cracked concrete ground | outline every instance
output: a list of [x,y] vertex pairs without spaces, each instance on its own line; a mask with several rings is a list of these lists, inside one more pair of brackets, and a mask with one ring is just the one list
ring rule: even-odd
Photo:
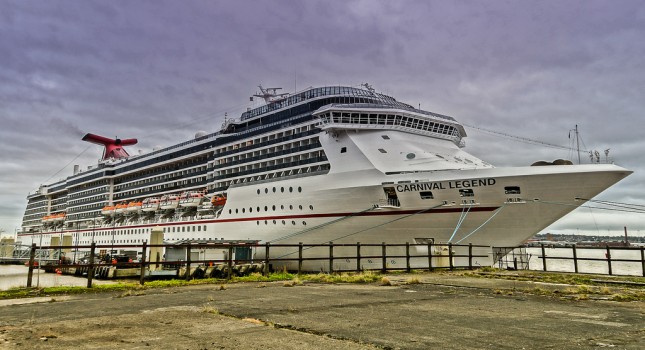
[[642,302],[574,301],[519,293],[497,294],[499,288],[516,287],[518,282],[434,274],[414,275],[420,284],[403,284],[410,276],[400,275],[390,277],[400,285],[389,286],[350,284],[307,284],[286,288],[284,283],[240,283],[227,285],[223,291],[218,284],[147,290],[134,293],[107,293],[48,298],[30,302],[18,300],[0,304],[0,349],[52,349],[71,348],[94,349],[363,349],[590,349],[606,347],[616,349],[645,349],[645,333],[644,308]]

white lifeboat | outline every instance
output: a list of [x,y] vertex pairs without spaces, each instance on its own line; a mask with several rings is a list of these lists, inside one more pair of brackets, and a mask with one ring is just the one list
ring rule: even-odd
[[205,195],[201,192],[192,191],[188,191],[181,194],[179,201],[179,205],[183,207],[197,207],[201,203],[204,196]]
[[160,201],[158,197],[151,197],[144,199],[144,200],[141,207],[144,212],[153,212],[159,209],[159,207]]
[[171,194],[169,195],[165,195],[161,197],[159,208],[163,210],[174,209],[178,208],[179,202],[179,196],[175,194]]

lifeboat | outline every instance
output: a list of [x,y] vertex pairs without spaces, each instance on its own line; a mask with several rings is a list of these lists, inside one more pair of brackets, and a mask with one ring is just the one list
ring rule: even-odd
[[212,197],[211,202],[213,206],[222,206],[226,204],[227,199],[225,196],[219,195],[217,195]]
[[126,211],[129,213],[139,213],[142,209],[142,202],[140,201],[133,201],[128,204]]
[[192,191],[190,192],[184,192],[180,197],[179,201],[179,205],[183,207],[198,207],[201,202],[204,196],[205,195],[201,192]]
[[153,212],[159,209],[159,207],[160,201],[158,197],[149,197],[151,198],[146,198],[142,203],[141,207],[144,212]]
[[52,215],[47,215],[42,218],[42,222],[47,223],[52,221]]
[[120,203],[115,206],[115,213],[119,214],[123,214],[126,210],[128,206],[126,203]]
[[59,213],[51,216],[53,216],[53,221],[56,222],[61,222],[65,220],[65,213]]
[[179,196],[174,194],[169,194],[171,195],[165,195],[161,197],[159,208],[163,210],[171,209],[175,209],[178,207],[179,203]]
[[101,213],[102,215],[111,216],[115,214],[115,206],[105,206],[101,211]]

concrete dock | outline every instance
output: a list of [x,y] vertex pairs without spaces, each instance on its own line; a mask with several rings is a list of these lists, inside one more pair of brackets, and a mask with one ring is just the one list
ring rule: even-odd
[[[124,292],[0,301],[0,349],[53,349],[68,348],[101,349],[425,349],[433,348],[450,349],[643,349],[645,345],[645,310],[643,302],[615,302],[595,300],[571,300],[554,297],[524,294],[520,290],[536,286],[531,282],[507,281],[435,273],[431,274],[389,276],[395,286],[381,286],[377,284],[323,284],[307,283],[290,287],[283,282],[226,284],[223,290],[218,284]],[[545,287],[554,290],[568,286],[551,285]],[[413,278],[422,283],[405,284]]]

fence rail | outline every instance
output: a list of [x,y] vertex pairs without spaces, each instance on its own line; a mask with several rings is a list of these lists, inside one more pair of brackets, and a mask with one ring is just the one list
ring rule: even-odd
[[[474,263],[474,259],[490,259],[490,247],[481,245],[437,244],[412,244],[408,243],[396,244],[360,244],[336,244],[332,243],[320,244],[247,244],[215,244],[211,243],[199,244],[144,244],[121,244],[54,246],[39,246],[32,244],[29,248],[28,273],[27,288],[32,286],[33,269],[40,267],[35,253],[44,251],[57,252],[60,259],[43,266],[49,270],[60,270],[81,269],[87,273],[87,287],[91,288],[97,270],[108,268],[137,269],[140,283],[144,285],[146,277],[153,275],[153,271],[176,270],[179,278],[191,279],[198,268],[222,267],[223,277],[230,279],[235,271],[234,266],[245,264],[261,265],[261,272],[266,275],[271,269],[286,268],[299,274],[305,271],[311,271],[312,263],[320,262],[328,273],[371,270],[378,270],[382,272],[401,270],[409,271],[421,268],[429,270],[465,268],[472,269],[479,265]],[[97,249],[108,249],[112,252],[116,249],[136,251],[140,261],[123,262],[100,260]],[[184,250],[186,259],[161,259],[152,255],[155,248],[166,251],[170,248]],[[224,256],[213,258],[193,259],[191,252],[218,249]],[[236,249],[252,249],[255,253],[253,257],[236,257]],[[378,269],[372,266],[380,262]],[[67,257],[73,253],[73,258]],[[395,263],[402,262],[402,266]],[[304,267],[309,263],[309,268]]]
[[[538,258],[542,261],[542,271],[548,272],[547,263],[548,260],[569,260],[573,262],[574,273],[580,273],[580,266],[579,262],[599,262],[607,265],[608,275],[614,275],[614,267],[613,263],[621,263],[640,264],[640,269],[643,277],[645,277],[645,247],[614,247],[607,245],[603,247],[586,247],[580,248],[574,244],[568,247],[557,247],[558,250],[570,250],[571,256],[548,256],[546,248],[550,246],[541,243],[539,247],[541,254]],[[585,257],[578,254],[580,250],[604,252],[604,257]],[[618,251],[629,252],[636,256],[638,252],[641,258],[617,258],[612,255]]]

